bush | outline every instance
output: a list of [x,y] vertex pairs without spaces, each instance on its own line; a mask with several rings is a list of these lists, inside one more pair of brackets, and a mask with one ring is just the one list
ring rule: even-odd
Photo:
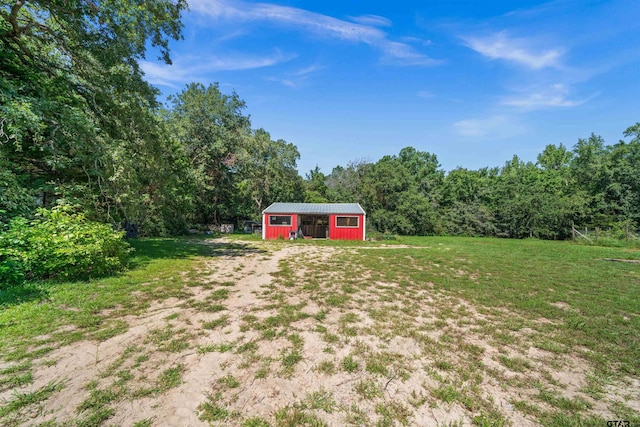
[[114,232],[110,226],[87,220],[84,214],[75,212],[71,206],[59,206],[50,210],[38,209],[35,219],[30,220],[20,217],[14,218],[9,224],[6,232],[0,235],[0,283],[14,284],[33,279],[63,279],[70,280],[87,279],[112,274],[125,268],[128,255],[132,249],[123,238],[123,232]]

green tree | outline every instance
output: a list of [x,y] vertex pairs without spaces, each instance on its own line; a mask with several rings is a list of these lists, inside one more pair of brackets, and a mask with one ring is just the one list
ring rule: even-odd
[[624,137],[631,138],[629,142],[622,141],[608,148],[608,166],[610,174],[610,181],[607,187],[607,203],[618,222],[624,222],[631,221],[636,225],[640,224],[640,122],[624,130]]
[[306,175],[305,186],[305,202],[312,203],[324,203],[328,202],[328,195],[327,197],[328,188],[326,184],[326,176],[322,173],[317,165],[314,169],[310,170]]
[[338,166],[334,167],[331,173],[326,177],[327,197],[330,202],[355,203],[365,204],[363,182],[365,176],[373,164],[363,159],[348,162],[347,167]]
[[473,236],[492,236],[497,232],[493,210],[495,189],[499,172],[497,168],[490,169],[484,168],[477,171],[473,171],[462,168],[457,168],[447,174],[443,182],[441,191],[442,195],[441,208],[444,230],[447,234]]
[[300,156],[296,146],[281,139],[274,141],[268,132],[263,129],[257,129],[246,140],[241,149],[238,185],[238,193],[244,200],[239,201],[238,206],[251,204],[251,207],[239,212],[240,217],[259,218],[263,209],[274,202],[300,202],[304,196],[302,178],[298,175],[296,164]]
[[222,94],[217,83],[206,87],[199,83],[191,83],[180,93],[170,98],[172,105],[170,116],[170,123],[189,163],[189,169],[194,187],[194,213],[193,222],[201,224],[221,223],[222,219],[230,219],[235,213],[232,204],[234,198],[235,176],[239,167],[238,150],[250,132],[250,122],[248,116],[242,115],[246,105],[235,92],[230,95]]
[[[46,206],[61,197],[77,200],[95,216],[116,220],[121,216],[127,216],[127,194],[135,194],[140,188],[129,177],[147,175],[129,168],[123,161],[154,147],[152,139],[158,132],[156,91],[143,80],[137,61],[145,56],[147,45],[157,48],[162,59],[169,63],[168,40],[181,38],[180,14],[187,4],[183,1],[162,0],[142,3],[133,0],[115,1],[93,2],[87,1],[5,1],[0,7],[0,153],[13,177],[14,193],[27,193]],[[124,178],[132,191],[124,192]]]
[[440,195],[440,189],[444,174],[439,168],[436,156],[426,152],[420,152],[411,147],[401,149],[399,156],[385,156],[366,170],[362,180],[362,185],[364,197],[363,204],[366,211],[371,213],[369,217],[371,225],[378,231],[390,231],[395,233],[424,235],[438,233],[442,230],[437,212]]

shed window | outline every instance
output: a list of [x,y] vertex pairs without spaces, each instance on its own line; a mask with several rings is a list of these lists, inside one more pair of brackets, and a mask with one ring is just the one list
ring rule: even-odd
[[337,227],[358,228],[359,226],[359,217],[355,217],[337,216],[336,219],[336,225]]
[[290,215],[270,215],[269,218],[269,225],[274,226],[291,226],[292,220]]

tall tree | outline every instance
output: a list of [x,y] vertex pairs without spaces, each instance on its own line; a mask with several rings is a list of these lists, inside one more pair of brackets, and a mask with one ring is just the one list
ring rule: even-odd
[[234,216],[232,204],[235,183],[234,176],[239,167],[237,151],[250,132],[250,124],[249,117],[244,115],[245,103],[235,92],[230,95],[222,94],[217,83],[206,87],[199,83],[191,83],[180,93],[170,98],[172,105],[171,122],[177,138],[186,154],[195,187],[194,193],[195,213],[193,221],[202,224],[219,223],[223,220]]
[[275,141],[271,139],[270,134],[263,129],[258,129],[247,139],[240,151],[240,160],[239,181],[238,185],[239,193],[246,201],[250,201],[252,207],[243,213],[239,213],[241,217],[248,217],[259,218],[263,210],[270,204],[276,201],[287,202],[299,202],[303,199],[302,178],[298,175],[296,164],[300,156],[296,146],[281,139]]
[[327,197],[331,202],[358,203],[364,205],[364,198],[363,179],[373,164],[364,159],[360,159],[349,162],[346,167],[336,166],[326,178],[327,192]]
[[607,202],[619,222],[633,222],[635,226],[640,225],[640,122],[624,130],[624,137],[631,138],[629,142],[621,141],[609,148],[608,161],[611,179],[607,189]]
[[317,165],[314,169],[310,170],[306,175],[305,186],[305,202],[312,203],[324,203],[328,202],[328,198],[327,194],[328,188],[326,184],[326,176],[322,173]]
[[[163,0],[142,3],[133,0],[81,1],[15,1],[3,1],[0,10],[0,153],[15,178],[14,185],[35,196],[44,205],[61,196],[82,200],[97,215],[108,215],[122,207],[117,200],[119,196],[111,193],[114,169],[119,168],[117,150],[139,152],[148,130],[158,123],[154,118],[156,91],[143,80],[137,61],[145,56],[147,44],[158,48],[162,59],[169,63],[168,40],[181,38],[180,13],[187,6],[184,0]],[[148,138],[143,146],[149,147]]]

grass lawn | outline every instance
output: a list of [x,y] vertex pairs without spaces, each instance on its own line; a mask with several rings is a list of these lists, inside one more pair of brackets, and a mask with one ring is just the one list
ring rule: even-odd
[[267,426],[320,425],[489,425],[601,426],[614,419],[640,424],[640,264],[610,260],[640,260],[638,249],[586,246],[565,242],[474,238],[406,237],[384,242],[282,241],[262,242],[254,236],[233,236],[223,239],[149,239],[136,241],[131,270],[115,278],[76,283],[32,283],[0,292],[0,425],[161,425],[168,418],[158,409],[190,396],[183,404],[193,413],[180,421],[217,425]]

